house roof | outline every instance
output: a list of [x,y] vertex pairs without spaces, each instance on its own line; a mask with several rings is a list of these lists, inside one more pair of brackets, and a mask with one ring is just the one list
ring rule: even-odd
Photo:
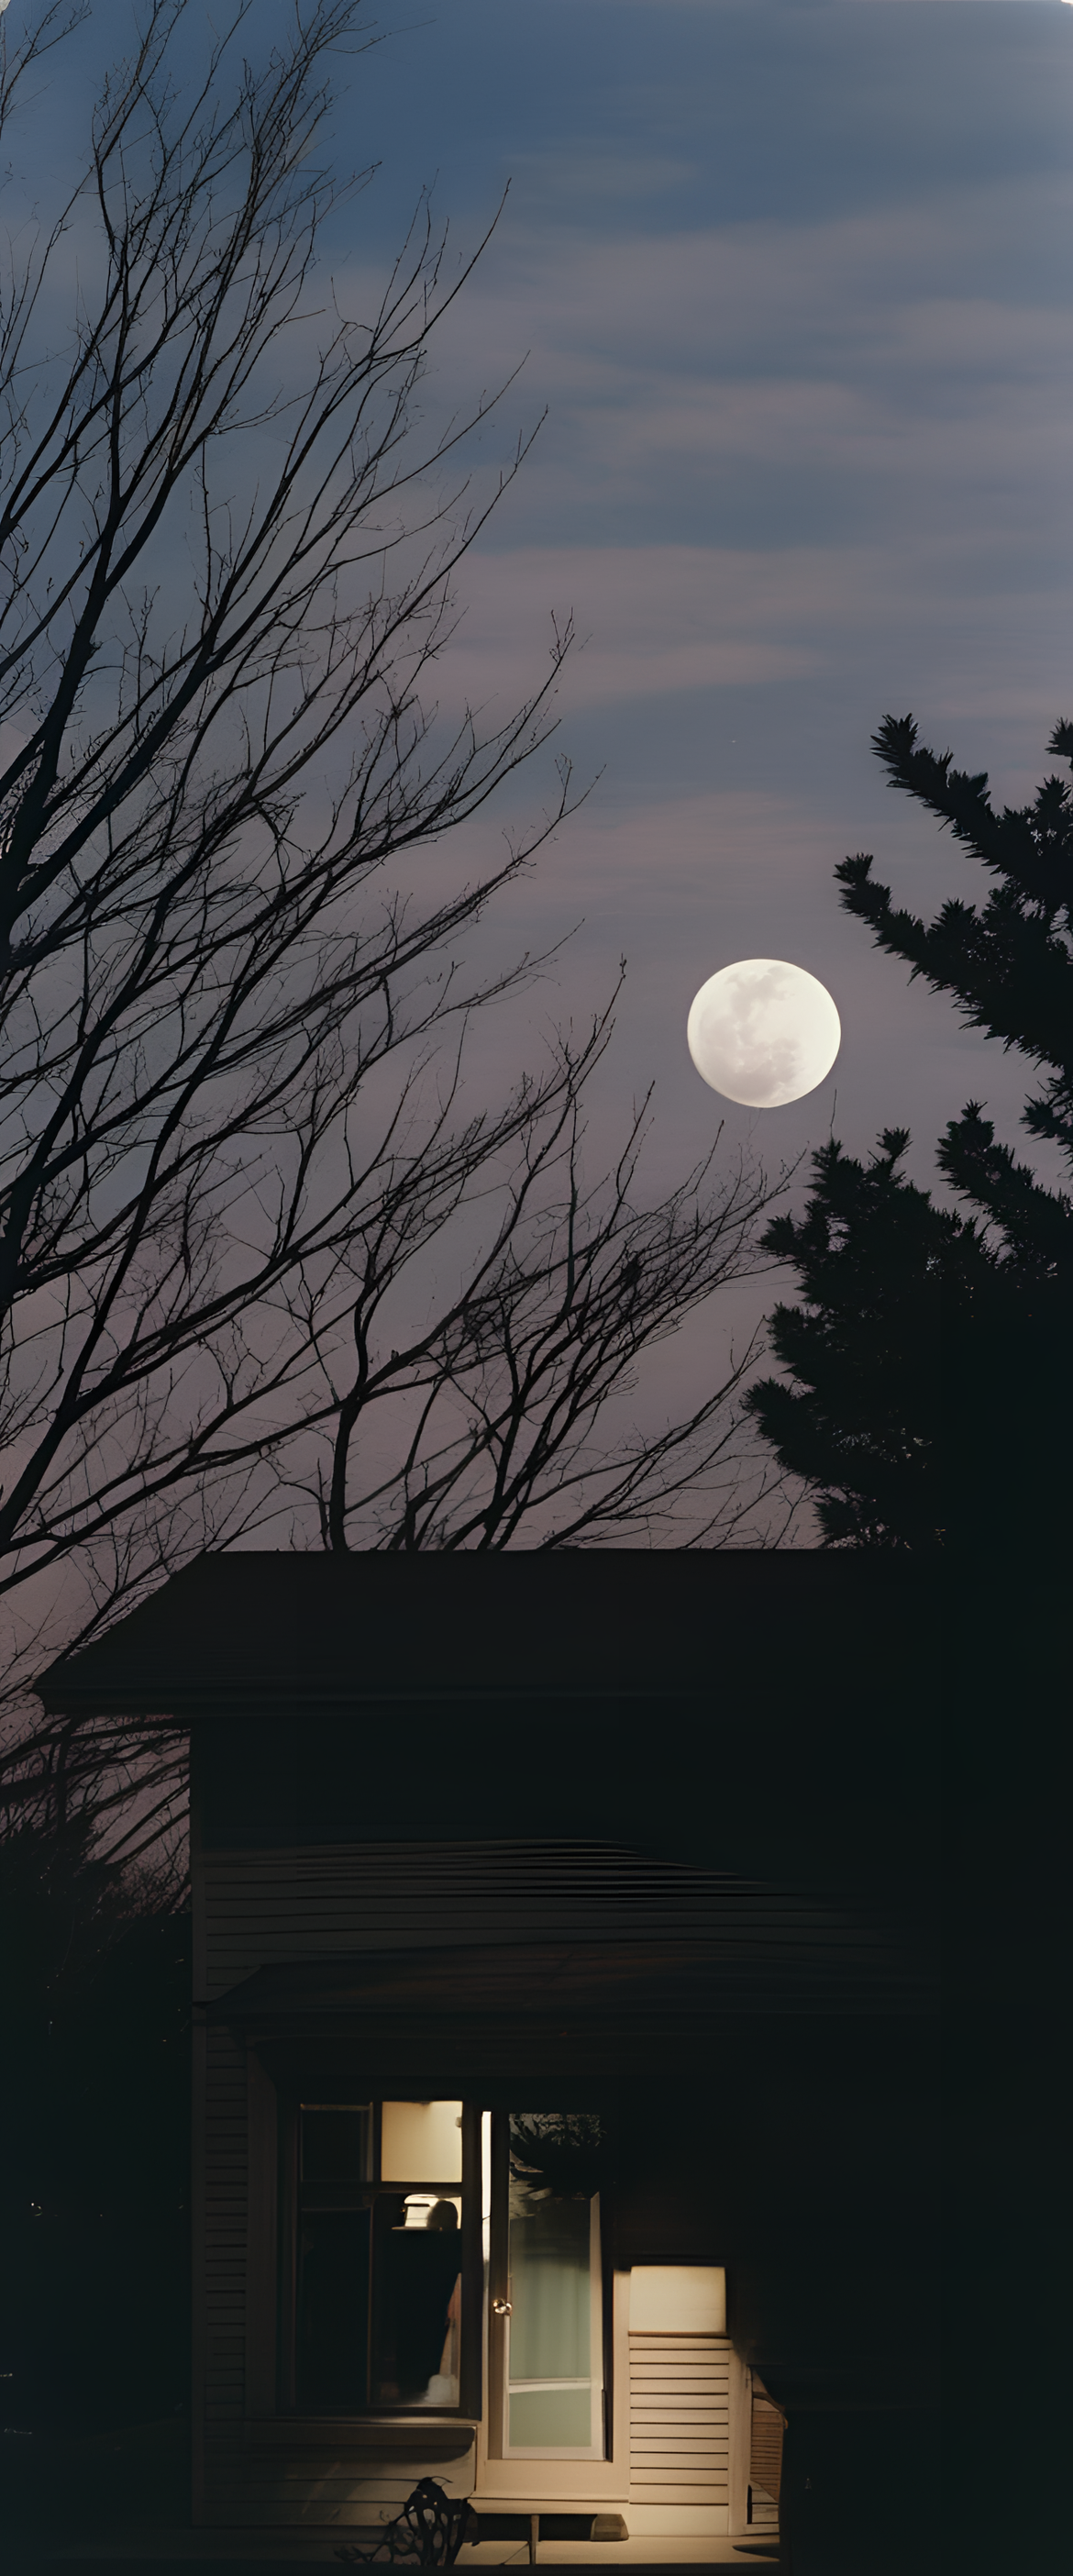
[[240,1552],[199,1557],[91,1645],[50,1665],[35,1687],[49,1712],[185,1716],[230,1707],[353,1707],[361,1702],[486,1696],[620,1698],[697,1694],[734,1666],[745,1684],[776,1660],[827,1671],[851,1669],[859,1644],[875,1649],[878,1620],[893,1648],[928,1611],[933,1571],[912,1560],[823,1551],[620,1551],[387,1554]]

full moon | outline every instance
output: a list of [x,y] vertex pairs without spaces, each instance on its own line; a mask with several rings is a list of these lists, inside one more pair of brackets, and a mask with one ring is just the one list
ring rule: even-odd
[[729,965],[710,977],[697,992],[688,1015],[687,1043],[695,1067],[709,1086],[731,1101],[761,1108],[774,1108],[803,1097],[825,1079],[837,1056],[841,1035],[838,1012],[828,990],[808,972],[783,960],[753,959]]

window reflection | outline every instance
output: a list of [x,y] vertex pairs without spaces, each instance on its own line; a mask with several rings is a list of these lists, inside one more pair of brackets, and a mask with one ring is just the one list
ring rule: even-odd
[[[458,2203],[440,2197],[427,2204],[414,2199],[384,2235],[377,2270],[378,2295],[375,2308],[376,2400],[406,2405],[455,2406],[459,2403],[459,2351],[461,2312],[461,2244]],[[377,2223],[393,2203],[383,2197],[377,2204]]]
[[380,2406],[456,2408],[460,2403],[463,2209],[462,2178],[461,2103],[382,2103],[366,2104],[301,2103],[298,2107],[295,2395],[300,2408],[349,2409]]
[[602,2455],[602,2301],[599,2182],[603,2149],[602,2125],[598,2114],[581,2112],[510,2114],[507,2231],[509,2306],[505,2335],[506,2419],[504,2428],[506,2453]]

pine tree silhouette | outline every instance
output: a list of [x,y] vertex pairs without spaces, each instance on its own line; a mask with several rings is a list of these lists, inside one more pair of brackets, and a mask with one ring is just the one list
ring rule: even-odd
[[[835,1139],[813,1156],[813,1184],[803,1219],[774,1219],[761,1240],[798,1267],[803,1307],[776,1307],[770,1325],[776,1354],[795,1382],[761,1380],[745,1401],[784,1465],[808,1479],[814,1490],[824,1544],[926,1550],[988,1540],[1061,1543],[1068,1531],[1073,1415],[1067,1365],[1073,1277],[1073,1198],[1047,1186],[996,1137],[981,1103],[973,1101],[947,1127],[937,1147],[938,1168],[972,1214],[938,1204],[899,1172],[909,1131],[888,1128],[868,1166],[852,1160]],[[845,908],[871,926],[876,942],[960,1003],[964,1022],[1001,1039],[1047,1073],[1021,1115],[1028,1133],[1058,1143],[1073,1176],[1073,792],[1059,776],[1048,777],[1029,807],[994,812],[985,775],[969,776],[918,744],[914,720],[887,718],[872,743],[894,786],[918,799],[1001,880],[982,906],[947,901],[930,925],[891,904],[890,889],[873,881],[871,855],[850,856],[836,869]],[[1073,761],[1073,724],[1060,724],[1047,748]]]

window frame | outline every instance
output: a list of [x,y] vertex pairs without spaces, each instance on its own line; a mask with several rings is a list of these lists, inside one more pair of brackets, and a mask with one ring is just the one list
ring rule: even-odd
[[361,2423],[396,2423],[428,2427],[477,2421],[481,2414],[483,2270],[481,2234],[480,2105],[462,2100],[462,2178],[437,2184],[432,2176],[415,2177],[412,2182],[384,2184],[380,2178],[382,2101],[441,2098],[347,2084],[337,2089],[331,2107],[345,2108],[373,2105],[373,2175],[369,2181],[350,2185],[338,2207],[369,2206],[383,2190],[441,2188],[445,2196],[462,2197],[460,2268],[462,2279],[458,2404],[432,2407],[378,2399],[359,2406],[352,2404],[299,2403],[297,2387],[298,2247],[302,2211],[299,2180],[299,2125],[302,2103],[328,2104],[322,2081],[316,2088],[292,2080],[278,2092],[278,2187],[276,2411],[299,2422],[330,2419]]

